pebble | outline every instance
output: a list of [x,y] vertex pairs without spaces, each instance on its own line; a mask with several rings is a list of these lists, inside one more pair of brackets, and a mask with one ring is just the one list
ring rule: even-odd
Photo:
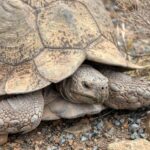
[[143,134],[144,133],[144,129],[140,128],[138,131],[139,134]]
[[66,137],[68,140],[73,140],[75,138],[73,134],[67,134]]
[[119,120],[115,120],[114,123],[116,126],[121,126],[121,124]]
[[54,146],[50,147],[47,147],[47,150],[58,150],[58,147]]
[[103,127],[103,122],[102,121],[98,123],[97,124],[96,126],[98,130],[101,130]]
[[83,136],[82,136],[80,140],[83,142],[87,141],[89,139],[87,137]]
[[98,146],[94,146],[92,150],[99,150]]
[[145,133],[141,133],[140,136],[142,138],[147,138],[146,134]]
[[60,143],[61,145],[65,143],[66,141],[66,139],[65,138],[61,138],[60,141]]
[[135,124],[132,124],[129,128],[130,131],[133,132],[134,132],[138,131],[139,127],[139,125],[134,123]]
[[138,124],[142,123],[141,122],[141,119],[137,119],[136,122]]
[[130,138],[133,140],[134,140],[139,138],[139,136],[137,132],[133,132],[135,133],[131,134]]
[[125,119],[123,117],[121,120],[120,118],[120,123],[123,124],[125,123]]

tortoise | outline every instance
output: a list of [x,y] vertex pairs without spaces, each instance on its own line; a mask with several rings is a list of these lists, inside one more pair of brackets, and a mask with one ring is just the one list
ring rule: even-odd
[[[130,76],[118,71],[111,68],[110,69],[104,68],[100,69],[100,72],[94,68],[88,65],[82,65],[72,76],[64,80],[57,85],[58,91],[51,85],[41,90],[30,93],[17,95],[13,95],[1,97],[0,104],[0,144],[7,143],[8,133],[16,133],[21,132],[25,133],[30,131],[34,129],[39,125],[41,121],[57,120],[62,118],[69,119],[100,113],[103,110],[109,107],[116,109],[126,109],[133,110],[141,107],[150,105],[150,83],[146,79],[140,78],[134,78]],[[102,103],[94,101],[100,98]],[[64,86],[66,88],[61,88]]]
[[[6,141],[8,133],[24,132],[28,132],[38,126],[43,116],[44,120],[50,120],[49,115],[50,111],[49,110],[49,106],[60,106],[58,102],[52,104],[51,102],[53,91],[51,95],[51,90],[46,90],[46,96],[43,100],[43,95],[39,91],[45,87],[50,86],[48,89],[53,89],[50,84],[55,83],[61,83],[57,86],[59,93],[63,96],[62,100],[65,105],[61,107],[57,107],[57,110],[64,110],[64,106],[71,105],[77,110],[81,105],[88,105],[86,110],[74,116],[76,117],[84,114],[97,112],[101,111],[103,106],[100,104],[107,100],[109,91],[107,83],[109,83],[107,78],[97,71],[93,71],[94,75],[90,82],[74,82],[77,74],[82,71],[75,72],[85,60],[97,62],[97,63],[115,66],[119,66],[128,69],[138,69],[143,68],[143,66],[139,66],[125,59],[124,55],[120,52],[115,44],[115,34],[111,20],[101,1],[97,0],[25,0],[0,0],[0,82],[0,90],[1,100],[0,105],[1,109],[0,114],[0,138],[2,142]],[[94,97],[88,93],[84,92],[85,96],[78,93],[68,93],[70,89],[66,88],[70,86],[79,90],[78,85],[82,85],[86,88],[89,88],[89,85],[94,85],[94,92],[97,92],[96,97]],[[82,76],[86,79],[87,71]],[[115,99],[112,107],[116,107]],[[46,107],[43,114],[44,102]],[[55,93],[54,95],[58,98],[60,96]],[[114,89],[119,89],[112,85]],[[56,117],[55,113],[52,114]],[[69,111],[67,113],[71,110],[67,107]]]

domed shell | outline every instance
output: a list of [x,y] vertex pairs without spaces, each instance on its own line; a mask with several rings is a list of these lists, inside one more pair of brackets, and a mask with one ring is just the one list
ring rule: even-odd
[[86,59],[101,63],[120,66],[128,68],[140,68],[140,67],[129,62],[124,58],[113,43],[113,28],[111,20],[104,7],[101,1],[97,0],[24,0],[0,0],[0,73],[0,95],[9,94],[25,93],[38,90],[52,83],[56,83],[64,79],[73,74],[82,63]]

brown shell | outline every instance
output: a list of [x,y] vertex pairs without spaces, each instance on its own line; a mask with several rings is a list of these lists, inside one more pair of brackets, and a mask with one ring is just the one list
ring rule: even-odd
[[86,59],[102,63],[126,67],[129,68],[137,68],[139,67],[127,61],[120,53],[113,43],[113,28],[110,17],[109,17],[100,0],[28,0],[0,0],[0,72],[0,95],[6,94],[25,93],[43,88],[52,82],[56,83],[73,74],[76,70],[83,62]]

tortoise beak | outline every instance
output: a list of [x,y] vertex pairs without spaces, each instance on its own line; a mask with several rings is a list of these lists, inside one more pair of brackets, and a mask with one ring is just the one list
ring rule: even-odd
[[98,88],[96,92],[97,102],[97,103],[101,103],[102,104],[106,101],[108,100],[109,96],[109,89],[106,85],[106,87]]

